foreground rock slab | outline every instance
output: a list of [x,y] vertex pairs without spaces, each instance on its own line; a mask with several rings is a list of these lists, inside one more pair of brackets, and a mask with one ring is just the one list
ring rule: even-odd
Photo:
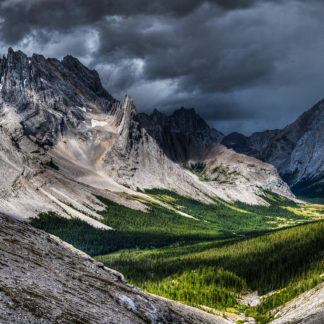
[[287,323],[294,324],[298,323],[317,324],[324,323],[324,284],[322,283],[314,288],[302,294],[285,305],[285,306],[278,310],[277,314],[276,314],[279,318],[272,322],[275,324]]
[[128,323],[228,323],[228,321],[211,315],[197,309],[145,293],[139,289],[128,284],[120,273],[105,267],[85,254],[59,239],[44,232],[33,228],[28,224],[0,214],[0,323]]

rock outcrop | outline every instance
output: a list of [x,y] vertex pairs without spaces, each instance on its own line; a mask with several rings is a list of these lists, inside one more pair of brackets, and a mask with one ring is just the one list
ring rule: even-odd
[[223,142],[227,147],[232,148],[238,152],[243,152],[246,154],[254,156],[266,162],[274,165],[278,170],[280,174],[288,183],[291,187],[293,191],[300,195],[320,197],[324,191],[324,138],[323,134],[324,124],[324,99],[309,110],[304,113],[293,123],[280,130],[268,131],[261,133],[252,134],[250,137],[238,136],[235,139],[230,135],[224,138]]
[[324,284],[322,283],[314,288],[300,295],[291,301],[280,307],[273,312],[273,314],[277,319],[272,322],[274,324],[281,324],[285,323],[294,324],[300,323],[315,324],[319,324],[324,322]]
[[216,317],[194,308],[146,293],[128,284],[124,279],[122,274],[107,268],[102,264],[95,261],[87,255],[55,237],[34,228],[27,224],[0,214],[0,322],[4,324],[39,323],[105,323],[109,324],[118,323],[204,323],[229,323],[226,320]]

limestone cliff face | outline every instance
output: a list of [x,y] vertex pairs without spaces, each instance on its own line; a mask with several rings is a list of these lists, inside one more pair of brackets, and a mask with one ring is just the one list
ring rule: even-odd
[[[268,171],[271,166],[244,156],[228,159],[235,153],[224,149],[216,149],[223,135],[210,127],[193,109],[180,109],[168,117],[156,111],[150,116],[137,113],[132,99],[127,94],[122,102],[115,100],[102,86],[97,72],[87,68],[71,56],[67,56],[61,61],[35,54],[30,58],[22,52],[9,49],[8,54],[0,60],[0,174],[5,175],[0,190],[0,211],[24,217],[30,217],[42,211],[53,210],[61,214],[81,218],[95,226],[107,228],[100,222],[100,215],[93,211],[104,207],[98,200],[89,198],[93,194],[104,196],[133,208],[146,208],[137,201],[129,201],[117,192],[133,193],[138,189],[163,188],[206,201],[210,195],[215,195],[230,201],[238,200],[258,204],[264,201],[259,197],[262,189],[273,190],[289,197],[293,197],[289,189],[274,170]],[[234,170],[248,164],[255,165],[249,174],[234,177],[229,173],[225,182],[214,181],[215,177],[210,176],[208,181],[202,181],[187,167],[198,162],[203,162],[214,169],[217,163],[222,163]]]
[[[16,112],[16,122],[22,126],[10,130],[15,131],[13,138],[19,143],[21,137],[25,136],[41,146],[48,145],[54,145],[59,136],[68,131],[78,127],[83,120],[85,112],[95,108],[101,111],[109,111],[116,102],[102,87],[97,72],[89,70],[78,61],[70,56],[65,57],[61,62],[55,59],[46,59],[40,55],[35,55],[28,57],[20,51],[16,52],[9,48],[7,57],[3,57],[0,61],[0,78],[1,112],[8,106]],[[9,129],[17,125],[8,125]]]
[[311,190],[315,194],[321,194],[323,190],[324,166],[323,167],[324,157],[323,153],[324,147],[324,101],[321,101],[311,109],[303,114],[293,123],[284,128],[269,144],[261,153],[261,157],[265,160],[275,165],[283,176],[297,192],[309,194]]
[[324,191],[324,153],[324,99],[309,110],[304,113],[293,123],[280,130],[269,131],[253,134],[249,137],[239,136],[244,141],[238,141],[238,136],[234,137],[230,135],[224,138],[223,142],[226,146],[245,153],[259,158],[266,162],[273,164],[278,170],[280,174],[298,194],[316,196],[320,196]]

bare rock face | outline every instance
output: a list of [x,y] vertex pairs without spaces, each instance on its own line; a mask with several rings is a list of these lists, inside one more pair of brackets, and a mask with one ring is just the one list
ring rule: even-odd
[[193,108],[189,109],[182,108],[175,110],[169,117],[155,109],[150,117],[153,122],[167,128],[174,133],[183,133],[188,134],[196,138],[200,141],[206,144],[218,143],[223,139],[224,135],[213,128],[209,127],[207,123],[197,114]]
[[323,283],[310,290],[300,295],[291,301],[282,306],[275,310],[274,309],[273,315],[278,318],[271,323],[275,324],[290,323],[292,324],[299,323],[316,324],[324,322],[324,303],[323,299],[324,293],[324,285]]
[[63,242],[57,238],[14,219],[0,214],[0,314],[0,323],[38,323],[131,323],[228,323],[227,321],[190,307],[162,298],[145,293],[125,282],[123,275],[113,270],[106,268],[82,252]]
[[78,127],[85,118],[84,113],[88,110],[97,109],[104,112],[111,111],[118,102],[102,87],[97,71],[86,69],[77,59],[67,55],[61,62],[55,59],[46,59],[41,55],[35,55],[28,57],[21,51],[14,52],[10,47],[7,56],[0,59],[0,90],[2,111],[5,106],[12,106],[21,125],[20,132],[14,136],[19,146],[19,141],[22,136],[26,136],[39,145],[54,145],[59,136]]
[[[139,114],[138,117],[145,130],[155,139],[168,157],[175,162],[199,175],[204,185],[199,185],[200,191],[213,193],[219,197],[228,201],[237,200],[254,204],[263,204],[262,200],[259,196],[261,193],[260,188],[276,192],[289,198],[293,198],[290,190],[286,183],[280,178],[276,169],[271,165],[243,154],[237,154],[235,151],[227,149],[225,146],[218,144],[223,136],[219,135],[214,137],[210,135],[214,131],[205,123],[201,122],[201,117],[195,113],[193,109],[187,109],[181,108],[169,117],[155,110],[151,116],[144,114]],[[182,116],[186,116],[185,120],[188,125],[196,125],[187,128],[176,126],[181,124]],[[206,135],[207,140],[202,140],[204,132]]]
[[323,168],[324,157],[323,153],[324,145],[323,129],[324,125],[324,101],[321,101],[311,109],[303,114],[293,123],[287,126],[261,153],[263,159],[272,163],[277,167],[279,171],[297,193],[317,196],[323,194],[323,190],[324,166]]
[[[208,196],[215,195],[230,201],[238,200],[255,204],[265,203],[260,196],[264,188],[294,198],[289,189],[274,170],[269,171],[270,166],[259,161],[251,163],[248,157],[239,157],[246,164],[254,164],[255,168],[245,167],[251,173],[234,177],[229,172],[227,181],[217,182],[211,176],[204,182],[187,166],[201,162],[214,167],[216,160],[221,161],[220,155],[233,156],[235,152],[217,148],[223,135],[207,125],[203,119],[192,110],[182,109],[167,117],[156,111],[150,116],[137,113],[132,99],[126,95],[123,102],[116,101],[102,86],[97,72],[87,68],[71,56],[66,56],[63,60],[47,59],[40,55],[27,56],[20,51],[9,50],[7,56],[0,59],[0,174],[4,175],[0,191],[0,211],[25,218],[34,216],[40,212],[52,210],[64,216],[81,218],[94,226],[109,229],[100,222],[101,217],[93,210],[100,210],[104,207],[93,195],[100,195],[132,208],[146,209],[140,202],[127,200],[120,192],[134,194],[137,189],[164,188],[208,202]],[[236,163],[238,157],[223,158],[232,169],[242,167]]]
[[[204,155],[204,147],[209,144],[215,143],[218,144],[222,135],[215,130],[211,129],[201,117],[195,113],[193,109],[182,109],[176,110],[170,117],[156,110],[150,115],[142,113],[138,115],[138,119],[143,127],[159,144],[163,149],[166,155],[172,160],[178,163],[185,163],[190,160],[194,159],[198,159]],[[216,132],[215,136],[212,135],[214,131]]]
[[249,139],[250,138],[242,134],[235,132],[232,133],[224,137],[222,141],[222,144],[228,148],[232,149],[239,153],[246,154],[252,156],[258,153],[258,151],[254,149],[250,143]]
[[235,132],[230,134],[226,136],[222,139],[222,144],[231,149],[235,150],[236,152],[244,154],[258,158],[260,158],[260,152],[270,143],[273,138],[279,134],[280,130],[266,130],[268,131],[254,133],[250,136],[246,136],[242,134]]
[[309,110],[304,113],[293,123],[280,130],[269,131],[253,134],[249,137],[239,136],[244,139],[244,143],[236,138],[229,136],[224,138],[223,142],[226,146],[234,149],[239,152],[254,156],[266,162],[274,165],[278,170],[280,174],[288,183],[295,192],[302,195],[321,196],[324,191],[324,157],[323,153],[324,147],[324,138],[323,134],[324,124],[324,99]]

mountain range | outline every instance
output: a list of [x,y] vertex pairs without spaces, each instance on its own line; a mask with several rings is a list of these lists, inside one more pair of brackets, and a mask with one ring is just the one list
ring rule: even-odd
[[20,51],[15,52],[10,48],[7,55],[0,60],[0,170],[3,180],[0,195],[0,211],[25,218],[34,216],[41,211],[52,210],[84,219],[94,225],[102,227],[95,219],[101,217],[92,211],[103,208],[98,200],[88,198],[93,194],[99,194],[134,208],[145,208],[138,202],[130,201],[116,192],[132,193],[154,188],[169,189],[181,194],[193,196],[202,201],[210,201],[210,196],[216,196],[227,201],[239,201],[255,204],[267,204],[262,197],[263,190],[269,190],[291,198],[295,198],[286,183],[281,179],[275,167],[245,154],[239,154],[219,144],[224,135],[208,126],[204,120],[191,109],[180,109],[168,117],[155,110],[151,115],[137,114],[133,101],[127,94],[122,103],[113,98],[102,86],[98,73],[85,67],[75,57],[67,56],[61,61],[34,54],[31,58]]

